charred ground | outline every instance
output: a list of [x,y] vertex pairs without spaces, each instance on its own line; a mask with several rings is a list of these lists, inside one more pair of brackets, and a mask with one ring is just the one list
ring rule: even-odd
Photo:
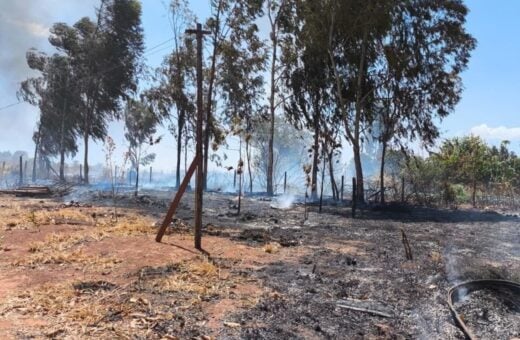
[[[363,209],[355,220],[350,217],[350,209],[341,205],[327,206],[320,215],[315,207],[311,207],[308,221],[303,222],[303,206],[297,204],[286,210],[273,209],[272,202],[261,197],[244,198],[241,216],[237,216],[235,197],[218,193],[209,193],[205,198],[203,246],[210,258],[192,249],[192,195],[185,197],[169,233],[160,245],[153,238],[172,194],[161,192],[149,192],[136,199],[122,194],[116,202],[118,208],[114,211],[110,196],[86,190],[71,203],[47,199],[0,198],[2,206],[0,300],[0,335],[4,338],[52,337],[217,338],[305,338],[392,339],[397,338],[462,339],[464,334],[455,326],[446,303],[447,291],[454,283],[471,279],[498,278],[520,281],[520,236],[518,217],[466,209],[450,210],[403,206]],[[510,338],[520,335],[520,316],[516,304],[499,304],[500,299],[480,293],[461,303],[461,311],[476,334],[483,337]],[[406,260],[401,231],[407,236],[414,260]]]

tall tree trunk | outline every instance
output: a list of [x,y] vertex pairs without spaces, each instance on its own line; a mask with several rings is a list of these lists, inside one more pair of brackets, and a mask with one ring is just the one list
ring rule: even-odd
[[65,150],[62,148],[60,152],[60,164],[59,175],[60,181],[64,182],[65,180],[65,176],[64,172],[65,168]]
[[319,139],[320,135],[319,124],[319,119],[316,111],[314,114],[314,138],[313,155],[313,159],[311,179],[311,200],[315,201],[317,198],[317,178],[319,158]]
[[39,123],[38,130],[38,135],[35,144],[34,157],[33,161],[32,176],[32,182],[35,182],[36,180],[36,170],[38,150],[40,141],[40,138],[41,126]]
[[380,167],[380,203],[383,204],[385,203],[385,190],[384,177],[385,161],[387,145],[387,141],[383,139],[382,144],[381,162]]
[[364,196],[363,175],[361,159],[360,150],[359,144],[353,144],[354,161],[355,165],[356,175],[356,200],[359,204],[364,202]]
[[208,91],[206,113],[206,123],[204,137],[203,166],[203,186],[204,190],[207,190],[208,156],[209,158],[209,142],[212,131],[213,124],[212,123],[212,110],[214,86],[216,75],[216,64],[219,47],[220,31],[220,16],[223,9],[223,1],[219,0],[217,7],[216,17],[215,15],[216,30],[213,35],[213,52],[211,58],[211,64],[210,73],[208,79]]
[[246,141],[246,155],[248,167],[248,169],[250,193],[253,193],[253,181],[251,167],[251,160],[250,147],[249,138],[247,138]]
[[184,112],[180,112],[179,114],[178,125],[177,146],[177,154],[176,175],[176,188],[179,188],[180,184],[180,171],[182,155],[182,133],[184,126]]
[[65,150],[64,143],[65,133],[66,105],[66,101],[64,101],[63,109],[62,114],[61,120],[60,135],[60,162],[59,177],[60,181],[64,182],[65,180],[64,170],[65,162]]
[[185,124],[185,134],[184,153],[184,168],[185,176],[187,175],[188,167],[187,168],[187,164],[188,154],[187,156],[188,150],[188,139],[189,141],[188,132],[188,126],[189,125]]
[[277,37],[277,23],[275,18],[274,22],[270,16],[269,16],[271,23],[272,56],[271,61],[270,82],[271,80],[270,89],[269,107],[270,113],[270,128],[269,133],[267,174],[267,195],[274,195],[273,185],[274,167],[274,137],[275,119],[275,115],[276,77],[277,46],[278,42]]
[[136,169],[136,173],[135,190],[134,195],[136,198],[138,194],[139,178],[139,172],[140,168],[139,164],[137,164]]
[[329,170],[329,174],[331,183],[331,187],[334,201],[339,199],[339,192],[335,179],[334,175],[333,162],[333,151],[331,151],[328,156]]
[[85,184],[89,184],[89,174],[88,155],[88,149],[89,133],[88,129],[85,129],[83,139],[84,137],[84,157],[83,180]]
[[359,67],[356,88],[355,116],[354,125],[354,137],[353,146],[357,183],[357,196],[358,202],[364,203],[364,190],[363,175],[360,151],[360,126],[362,122],[363,100],[362,93],[363,77],[365,74],[365,64],[366,48],[368,36],[368,29],[364,28]]

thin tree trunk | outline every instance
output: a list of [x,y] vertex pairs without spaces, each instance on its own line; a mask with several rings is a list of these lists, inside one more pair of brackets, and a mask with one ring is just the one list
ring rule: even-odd
[[240,214],[241,208],[242,185],[243,163],[242,158],[242,153],[241,155],[242,149],[242,139],[240,136],[239,149],[239,162],[238,167],[239,183],[238,202],[238,207],[237,214]]
[[35,144],[34,157],[33,161],[32,176],[32,182],[35,182],[36,180],[36,174],[37,156],[37,152],[39,147],[40,139],[41,126],[39,123],[38,130],[38,135]]
[[185,173],[185,177],[187,174],[188,169],[187,166],[187,161],[188,155],[187,157],[188,149],[188,127],[186,123],[185,128],[185,135],[184,152],[184,161],[185,169],[184,167]]
[[64,182],[65,180],[65,176],[64,172],[65,168],[65,152],[63,148],[62,149],[60,152],[60,166],[59,173],[60,181]]
[[89,132],[87,127],[84,132],[84,137],[83,135],[84,141],[84,163],[83,180],[85,184],[89,184],[89,174],[88,155],[88,150]]
[[323,212],[322,211],[323,194],[324,188],[325,167],[326,157],[325,158],[325,153],[323,153],[323,165],[321,171],[322,171],[321,182],[320,194],[319,207],[319,213]]
[[248,169],[250,193],[253,193],[253,181],[251,168],[251,164],[250,160],[251,160],[250,150],[250,146],[249,139],[246,139],[246,155],[248,167]]
[[180,112],[179,114],[178,125],[177,147],[177,154],[176,175],[176,188],[179,188],[180,184],[180,171],[182,155],[182,134],[184,122],[184,112]]
[[139,178],[139,171],[140,169],[139,164],[137,164],[136,169],[136,174],[135,189],[134,196],[137,197],[138,195]]
[[313,201],[317,199],[317,177],[319,157],[319,134],[320,136],[319,129],[319,120],[316,116],[317,114],[315,111],[314,120],[314,140],[313,155],[313,159],[311,179],[311,198]]
[[270,112],[270,120],[269,141],[268,145],[267,184],[267,195],[274,195],[273,185],[274,163],[274,139],[275,117],[275,106],[276,84],[275,84],[277,52],[277,25],[276,18],[274,21],[269,13],[269,17],[271,26],[272,54],[271,62],[270,81],[271,81],[270,88],[269,108]]
[[383,204],[385,203],[385,190],[384,179],[385,159],[386,155],[387,143],[385,139],[382,143],[381,163],[380,168],[380,199],[381,197],[380,203]]
[[364,29],[359,67],[356,88],[355,116],[354,127],[354,137],[353,146],[357,183],[357,197],[359,202],[364,202],[364,191],[363,174],[360,153],[360,127],[363,107],[362,90],[362,82],[364,73],[366,49],[368,34],[367,28]]
[[212,130],[212,100],[214,88],[214,84],[216,75],[216,63],[219,46],[220,24],[220,17],[222,9],[223,1],[221,0],[218,3],[216,15],[215,17],[216,29],[213,36],[213,52],[211,58],[211,66],[208,81],[208,92],[206,112],[206,122],[204,138],[203,181],[203,189],[207,190],[208,157],[209,155],[209,141]]
[[329,174],[331,183],[331,187],[334,201],[339,199],[339,192],[335,179],[334,175],[333,162],[333,152],[332,150],[329,154],[328,158],[329,168]]

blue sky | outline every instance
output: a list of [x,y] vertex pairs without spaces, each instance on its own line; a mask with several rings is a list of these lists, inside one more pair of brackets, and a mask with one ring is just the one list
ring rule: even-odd
[[[520,153],[520,96],[518,83],[520,78],[520,43],[520,24],[516,19],[520,11],[520,1],[512,0],[489,1],[481,0],[471,0],[466,2],[470,10],[467,25],[468,30],[478,41],[477,49],[473,53],[469,68],[463,75],[465,90],[461,101],[453,114],[443,121],[441,127],[444,137],[474,133],[480,135],[491,143],[498,143],[502,139],[509,139],[514,150]],[[0,5],[0,76],[0,108],[17,102],[16,93],[19,82],[31,75],[25,63],[25,53],[31,46],[45,51],[51,48],[47,42],[48,30],[53,22],[62,21],[72,24],[81,17],[87,15],[92,16],[98,0],[21,0],[13,1],[1,0]],[[24,150],[30,152],[34,147],[31,138],[37,118],[37,110],[26,103],[0,110],[0,150]],[[168,0],[143,0],[143,24],[148,49],[169,39],[171,35],[166,9]],[[153,149],[157,154],[156,168],[171,169],[174,160],[173,139],[164,131],[164,141]],[[209,0],[191,0],[192,9],[201,21],[209,15]],[[148,63],[155,67],[171,49],[167,44],[149,54]],[[109,129],[121,152],[125,148],[121,123],[113,123]],[[104,162],[104,157],[100,145],[91,144],[91,163]],[[82,158],[82,145],[77,158]]]

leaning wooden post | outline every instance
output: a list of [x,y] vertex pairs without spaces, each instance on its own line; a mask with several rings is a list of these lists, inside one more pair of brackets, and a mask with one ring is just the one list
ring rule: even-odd
[[340,201],[343,202],[344,196],[344,177],[342,174],[341,179],[341,191],[340,195],[341,195]]
[[355,218],[356,211],[357,191],[356,179],[354,176],[352,179],[352,218]]
[[192,162],[182,182],[181,183],[179,188],[172,202],[160,228],[157,234],[156,239],[157,242],[161,242],[163,236],[168,226],[171,222],[174,214],[187,187],[196,169],[199,162],[199,158],[197,154],[195,158]]
[[203,75],[202,64],[203,34],[209,34],[212,32],[202,30],[202,25],[197,23],[196,29],[190,29],[186,30],[186,33],[191,34],[196,34],[197,46],[197,63],[196,67],[197,89],[197,110],[196,133],[196,152],[197,164],[196,183],[195,206],[195,248],[201,250],[202,250],[201,242],[202,234],[202,215],[203,195],[204,185],[203,162],[203,97]]
[[19,159],[19,185],[21,186],[23,183],[23,163],[22,156],[20,156]]
[[287,179],[287,173],[285,170],[284,175],[284,194],[286,193]]

